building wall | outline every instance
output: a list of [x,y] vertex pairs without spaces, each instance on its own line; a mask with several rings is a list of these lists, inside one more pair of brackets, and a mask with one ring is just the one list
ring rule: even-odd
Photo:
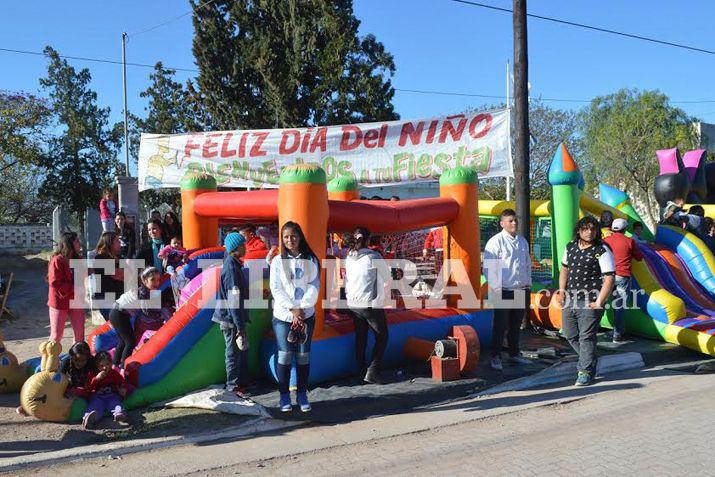
[[699,122],[700,123],[695,123],[698,133],[700,137],[700,147],[706,149],[708,153],[715,154],[715,124]]
[[52,233],[52,227],[44,224],[42,225],[0,225],[0,254],[33,253],[37,253],[43,250],[49,250],[53,248]]

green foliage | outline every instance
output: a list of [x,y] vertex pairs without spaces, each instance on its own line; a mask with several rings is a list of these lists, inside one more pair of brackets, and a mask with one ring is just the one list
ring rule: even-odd
[[[150,77],[151,85],[139,95],[148,100],[147,115],[144,119],[131,115],[130,120],[130,152],[134,158],[138,157],[139,138],[141,133],[175,134],[201,129],[200,124],[196,121],[194,111],[191,106],[189,95],[182,85],[174,80],[175,70],[164,68],[161,62],[157,62]],[[143,191],[140,195],[141,204],[151,209],[157,208],[164,203],[169,204],[175,211],[180,203],[179,190],[175,188]]]
[[30,94],[0,91],[0,192],[0,223],[14,223],[47,221],[51,215],[52,206],[39,199],[36,192],[41,178],[36,169],[41,153],[44,128],[47,124],[48,109],[45,101]]
[[47,223],[51,221],[53,205],[38,197],[37,193],[43,177],[37,174],[35,170],[18,163],[13,156],[1,156],[0,161],[0,215],[0,223]]
[[[530,152],[530,177],[531,199],[538,200],[549,200],[551,196],[551,190],[547,180],[547,172],[557,146],[562,142],[566,144],[572,155],[581,166],[582,159],[582,142],[579,136],[579,129],[578,113],[571,111],[550,107],[538,99],[531,99],[529,106]],[[501,178],[480,180],[480,198],[494,200],[505,200],[505,179]],[[480,110],[486,110],[503,108],[507,106],[503,104],[480,108]],[[514,150],[515,131],[513,127],[513,117],[511,134],[512,150]]]
[[47,94],[55,132],[47,141],[47,147],[40,161],[45,171],[40,194],[58,204],[66,205],[78,218],[88,206],[97,207],[103,188],[110,185],[117,166],[115,159],[119,143],[116,130],[108,127],[109,108],[100,108],[97,103],[97,94],[90,88],[91,76],[88,69],[77,71],[58,55],[49,45],[44,51],[50,60],[46,77],[39,80]]
[[206,107],[206,124],[215,129],[278,128],[390,120],[398,118],[391,103],[394,93],[389,77],[396,71],[393,58],[373,35],[358,37],[359,22],[353,14],[352,0],[219,0],[198,8],[195,0],[193,22],[195,31],[193,51],[200,72],[194,85],[189,83],[188,90],[195,103]]
[[25,93],[17,93],[0,91],[0,157],[7,158],[0,167],[0,173],[16,165],[21,165],[25,166],[35,164],[38,160],[43,129],[47,123],[48,108],[46,102],[39,98]]
[[642,205],[652,224],[657,216],[657,205],[652,195],[654,180],[660,170],[654,152],[659,149],[677,147],[687,150],[697,147],[699,140],[697,132],[693,125],[694,120],[681,109],[671,106],[667,96],[657,91],[641,91],[633,89],[623,89],[611,95],[595,98],[583,114],[583,126],[584,149],[589,158],[588,167],[582,167],[587,181],[593,184],[604,182],[624,190],[638,203]]
[[586,161],[582,153],[582,143],[579,136],[578,112],[554,108],[546,105],[539,100],[532,100],[530,104],[529,116],[531,141],[530,146],[530,164],[531,198],[536,199],[547,200],[551,199],[551,190],[547,178],[548,170],[558,145],[563,142],[581,168]]

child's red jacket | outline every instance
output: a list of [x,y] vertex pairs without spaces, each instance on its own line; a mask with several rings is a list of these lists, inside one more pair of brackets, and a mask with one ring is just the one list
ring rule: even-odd
[[87,388],[91,393],[95,393],[107,387],[111,387],[112,392],[121,396],[119,389],[127,389],[127,385],[125,380],[117,370],[111,369],[105,377],[101,380],[97,378],[98,373],[91,375]]

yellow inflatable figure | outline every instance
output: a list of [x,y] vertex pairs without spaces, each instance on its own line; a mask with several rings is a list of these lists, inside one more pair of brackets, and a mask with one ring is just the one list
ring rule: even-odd
[[86,407],[86,402],[81,399],[68,399],[63,396],[69,384],[68,377],[59,372],[59,356],[62,349],[60,342],[49,341],[41,344],[39,348],[41,355],[41,371],[28,378],[22,387],[20,394],[21,405],[27,413],[41,420],[60,422],[70,421],[75,422],[79,421]]
[[0,394],[11,393],[18,392],[28,377],[29,369],[27,365],[18,363],[16,356],[7,350],[4,344],[4,336],[0,332]]

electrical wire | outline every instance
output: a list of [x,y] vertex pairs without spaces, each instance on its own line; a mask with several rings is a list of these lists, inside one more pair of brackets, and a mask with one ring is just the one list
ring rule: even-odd
[[[58,55],[60,58],[99,63],[104,63],[108,64],[121,65],[121,61],[96,58],[67,55]],[[38,56],[46,56],[44,52],[4,48],[0,48],[0,52],[5,52]],[[139,63],[127,62],[126,65],[129,66],[149,68],[154,68],[154,65]],[[167,69],[171,69],[176,71],[191,72],[198,73],[199,71],[195,69],[167,67]]]
[[196,10],[192,9],[178,16],[174,17],[155,25],[151,27],[145,28],[138,31],[127,33],[127,36],[134,37],[157,29],[168,24],[185,17],[190,14],[197,10],[214,2],[216,0],[208,0],[196,6]]
[[[489,99],[505,99],[505,95],[491,95],[472,93],[448,91],[397,88],[393,89],[400,92],[431,95],[436,95],[480,98]],[[60,58],[117,65],[122,65],[121,61],[70,55],[58,55]],[[587,99],[575,99],[540,97],[534,97],[538,100],[548,102],[589,103],[593,100]],[[5,48],[0,48],[0,52],[4,52],[37,56],[47,56],[43,52],[24,50]],[[686,100],[682,101],[669,101],[673,104],[696,104],[715,103],[715,100]],[[198,69],[172,67],[164,65],[164,69],[184,72],[199,73]],[[154,69],[154,65],[142,63],[126,62],[127,66],[149,68]]]
[[[587,29],[600,32],[654,43],[706,54],[715,55],[715,51],[683,44],[643,36],[590,25],[541,15],[527,13],[527,17],[543,20],[575,27]],[[513,9],[504,8],[473,1],[469,0],[449,0],[453,2],[483,8],[508,13],[513,13]]]

